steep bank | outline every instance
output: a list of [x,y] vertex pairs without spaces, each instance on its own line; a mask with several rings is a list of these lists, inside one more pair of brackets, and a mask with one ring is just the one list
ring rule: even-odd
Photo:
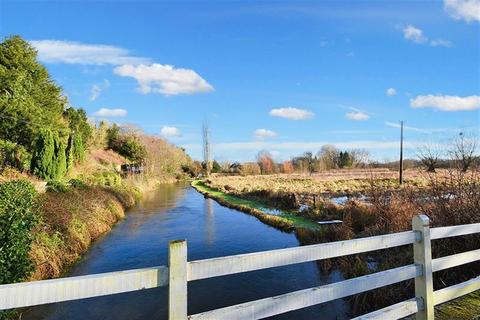
[[39,195],[38,204],[39,222],[33,231],[34,239],[31,247],[30,256],[34,266],[34,270],[29,280],[36,280],[57,277],[70,265],[79,259],[95,240],[111,230],[112,226],[125,216],[125,210],[134,205],[138,195],[134,188],[122,186],[118,187],[82,186],[83,187],[72,187],[59,192],[49,192]]
[[297,228],[312,230],[319,230],[320,226],[314,221],[289,213],[277,210],[278,214],[269,214],[266,212],[268,209],[266,205],[257,201],[250,200],[239,198],[209,187],[200,180],[196,180],[190,185],[205,196],[213,199],[224,206],[244,212],[254,216],[264,223],[285,231],[291,231]]

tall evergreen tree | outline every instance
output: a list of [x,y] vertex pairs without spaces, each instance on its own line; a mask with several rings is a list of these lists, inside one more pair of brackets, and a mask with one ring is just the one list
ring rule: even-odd
[[55,162],[55,141],[53,133],[49,129],[45,129],[41,131],[40,137],[36,141],[35,148],[32,157],[31,168],[31,172],[37,176],[41,178],[49,180],[56,178],[57,166]]
[[18,36],[13,36],[4,40],[0,45],[0,139],[11,141],[24,146],[28,151],[32,153],[40,128],[49,129],[53,132],[67,133],[67,124],[63,117],[63,113],[66,103],[66,99],[62,94],[61,88],[54,83],[45,67],[37,61],[37,52],[29,43]]

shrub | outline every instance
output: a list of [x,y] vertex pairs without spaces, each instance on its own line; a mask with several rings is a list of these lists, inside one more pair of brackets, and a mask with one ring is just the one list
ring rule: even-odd
[[29,168],[30,163],[31,159],[31,154],[22,146],[18,144],[8,141],[0,139],[0,167],[10,166],[23,171]]
[[0,184],[0,284],[10,283],[19,281],[23,279],[34,269],[29,257],[30,246],[32,241],[31,230],[37,222],[35,210],[36,192],[32,184],[25,180],[16,180]]
[[64,182],[57,180],[52,180],[48,182],[46,186],[48,192],[66,192],[68,191],[68,187]]
[[87,186],[82,180],[78,179],[72,179],[68,181],[71,187],[79,189],[85,189]]

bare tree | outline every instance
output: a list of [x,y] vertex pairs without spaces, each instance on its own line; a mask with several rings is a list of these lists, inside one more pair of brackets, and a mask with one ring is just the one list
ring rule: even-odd
[[419,148],[417,152],[417,156],[422,164],[424,166],[425,166],[427,171],[430,172],[435,172],[436,169],[440,158],[442,153],[441,151],[436,144],[430,143]]
[[336,168],[336,160],[338,156],[339,152],[339,151],[335,146],[331,145],[323,145],[321,149],[318,154],[318,157],[320,161],[323,168],[327,170]]
[[357,168],[364,167],[368,166],[368,165],[370,161],[370,155],[368,151],[364,149],[354,149],[349,152],[352,160],[352,167]]
[[209,176],[212,168],[211,156],[210,141],[210,131],[207,123],[204,123],[203,126],[202,130],[203,136],[203,154],[205,167],[206,175]]
[[456,162],[463,172],[465,172],[471,167],[475,160],[476,156],[476,151],[478,144],[478,139],[474,136],[466,136],[462,131],[454,141],[453,146],[451,153],[455,162]]

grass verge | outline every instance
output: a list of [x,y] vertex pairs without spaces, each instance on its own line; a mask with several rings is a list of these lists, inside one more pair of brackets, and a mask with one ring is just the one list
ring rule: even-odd
[[65,191],[59,192],[47,192],[39,196],[39,223],[33,231],[34,238],[30,252],[30,256],[35,268],[29,280],[37,280],[56,277],[60,276],[66,268],[76,262],[92,243],[110,230],[115,223],[124,218],[125,210],[134,205],[138,196],[134,189],[126,186],[85,186],[80,188],[69,188]]
[[206,196],[215,200],[222,205],[234,209],[247,213],[256,217],[261,221],[267,224],[282,230],[285,231],[291,231],[297,228],[300,228],[312,230],[319,230],[320,226],[314,221],[286,212],[282,212],[277,215],[269,214],[263,211],[268,206],[260,202],[239,198],[209,187],[204,184],[202,180],[194,180],[191,185],[199,192]]
[[478,291],[436,307],[435,314],[435,319],[442,320],[449,320],[453,319],[462,320],[476,320],[480,319],[480,293]]

